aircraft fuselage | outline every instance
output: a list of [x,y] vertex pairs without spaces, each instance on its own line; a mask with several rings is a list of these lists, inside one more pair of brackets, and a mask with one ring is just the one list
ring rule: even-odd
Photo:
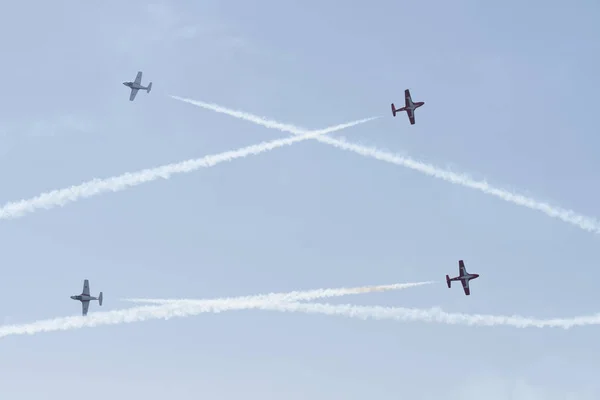
[[95,297],[81,294],[79,295],[75,295],[71,296],[71,299],[76,300],[82,301],[86,301],[97,300],[97,298]]
[[467,274],[460,278],[462,280],[469,281],[473,279],[475,279],[480,276],[477,274]]
[[124,85],[132,89],[145,90],[148,88],[134,82],[123,82]]
[[420,107],[424,105],[424,102],[421,102],[413,103],[412,100],[408,100],[408,105],[405,106],[405,109],[412,111],[416,110],[415,109]]
[[475,279],[479,277],[479,274],[464,274],[466,275],[456,277],[449,279],[452,281],[456,281],[458,280],[467,282],[473,279]]

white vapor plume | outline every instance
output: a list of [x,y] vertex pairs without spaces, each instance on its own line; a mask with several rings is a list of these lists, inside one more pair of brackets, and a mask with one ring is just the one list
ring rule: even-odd
[[438,307],[427,309],[417,309],[396,307],[339,305],[315,303],[301,303],[297,302],[285,303],[268,303],[264,302],[254,308],[265,310],[288,312],[298,312],[310,314],[322,314],[334,316],[340,316],[363,319],[387,320],[394,320],[406,322],[431,322],[454,325],[483,326],[509,326],[517,328],[556,328],[569,329],[575,327],[595,325],[600,325],[600,313],[594,315],[565,318],[540,319],[515,315],[511,316],[500,316],[477,314],[449,313],[444,311]]
[[183,317],[197,315],[203,313],[218,313],[224,311],[258,308],[272,302],[305,300],[354,294],[366,293],[390,290],[396,290],[428,284],[434,282],[421,282],[419,283],[371,286],[352,288],[328,289],[320,289],[301,292],[297,291],[288,293],[275,293],[251,296],[205,300],[185,301],[177,301],[157,306],[144,306],[106,312],[94,312],[84,316],[74,316],[43,320],[27,324],[9,325],[0,325],[0,338],[12,335],[36,334],[42,332],[61,331],[106,325],[113,325],[127,323],[138,322],[155,319],[169,319],[175,317]]
[[[314,300],[320,298],[344,296],[354,294],[369,293],[393,290],[399,290],[436,283],[433,281],[424,281],[426,282],[407,283],[349,288],[327,289],[319,289],[308,291],[296,291],[285,293],[273,293],[260,295],[237,297],[236,300],[241,301],[252,300],[285,302]],[[136,303],[157,304],[169,304],[185,302],[192,303],[204,302],[207,300],[197,299],[167,299],[127,298],[122,300]]]
[[370,121],[380,117],[372,117],[306,133],[298,136],[261,143],[242,148],[204,157],[125,174],[104,179],[96,179],[63,189],[43,193],[35,197],[5,204],[0,209],[0,219],[7,219],[20,217],[27,213],[33,212],[39,209],[48,209],[66,204],[107,192],[116,192],[148,182],[160,179],[168,179],[174,174],[187,173],[203,168],[208,168],[220,163],[258,154],[306,140],[354,126]]
[[[484,181],[477,181],[464,174],[460,174],[438,168],[433,165],[418,161],[408,157],[390,153],[375,148],[349,143],[347,141],[326,136],[320,136],[313,139],[325,143],[340,149],[354,152],[361,155],[405,167],[448,182],[461,185],[499,198],[508,202],[534,210],[540,211],[551,217],[556,218],[590,232],[600,233],[600,223],[597,219],[579,214],[574,211],[562,208],[502,189],[493,186]],[[244,112],[230,109],[211,103],[171,96],[172,98],[210,110],[225,114],[261,125],[265,127],[299,135],[305,134],[308,130],[289,124],[285,124]]]

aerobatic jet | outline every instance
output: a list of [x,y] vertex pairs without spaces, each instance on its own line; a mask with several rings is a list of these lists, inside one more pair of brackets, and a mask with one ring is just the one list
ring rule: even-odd
[[142,89],[147,91],[147,93],[150,93],[152,86],[152,82],[149,83],[147,87],[145,87],[141,85],[142,75],[142,71],[139,71],[136,77],[134,82],[123,82],[123,84],[131,89],[129,100],[132,101],[134,100],[137,94],[138,90]]
[[396,109],[394,103],[391,104],[391,107],[394,118],[397,112],[406,111],[411,125],[415,125],[415,117],[414,110],[426,104],[423,102],[413,102],[411,96],[409,89],[405,89],[405,107],[399,108],[401,109]]
[[103,294],[104,293],[100,292],[98,297],[94,297],[90,296],[89,282],[87,278],[84,281],[82,294],[76,295],[71,296],[71,299],[81,301],[82,307],[82,316],[86,316],[88,312],[89,304],[91,300],[98,300],[101,307],[103,299]]
[[468,273],[465,267],[463,260],[459,260],[459,276],[451,278],[446,274],[446,279],[448,288],[451,288],[451,281],[461,281],[465,295],[470,295],[470,291],[469,282],[470,280],[478,278],[480,274],[472,274]]

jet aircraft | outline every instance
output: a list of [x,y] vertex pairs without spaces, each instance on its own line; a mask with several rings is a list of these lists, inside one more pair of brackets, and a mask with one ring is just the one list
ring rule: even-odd
[[92,300],[98,300],[101,307],[103,299],[103,294],[104,293],[100,292],[98,297],[94,297],[90,296],[89,282],[87,278],[84,281],[82,294],[78,295],[71,296],[71,299],[81,301],[82,305],[82,315],[85,316],[87,315],[89,306],[89,302]]
[[423,102],[419,102],[413,103],[409,89],[405,89],[405,107],[399,108],[401,109],[396,109],[394,103],[391,104],[391,107],[394,118],[397,112],[406,111],[411,125],[415,125],[415,117],[414,110],[426,104]]
[[451,286],[451,282],[460,280],[462,284],[465,295],[470,295],[470,291],[469,282],[470,280],[478,278],[480,274],[472,274],[468,273],[465,267],[463,260],[459,260],[459,276],[451,278],[446,274],[446,279],[448,288],[452,287]]
[[138,71],[137,75],[134,82],[122,82],[124,83],[122,84],[132,89],[131,90],[129,100],[132,101],[134,100],[137,94],[138,90],[142,89],[147,91],[147,93],[150,93],[152,86],[152,82],[149,83],[147,87],[145,87],[141,85],[142,75],[142,71]]

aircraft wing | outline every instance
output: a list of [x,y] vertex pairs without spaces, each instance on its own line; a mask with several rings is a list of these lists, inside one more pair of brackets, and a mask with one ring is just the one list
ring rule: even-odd
[[463,289],[466,296],[470,295],[470,291],[469,282],[468,280],[462,280]]
[[414,125],[415,123],[415,119],[414,110],[408,109],[406,109],[406,111],[408,115],[409,120],[411,125]]
[[464,262],[463,260],[459,260],[459,276],[461,276],[461,277],[467,274],[466,268],[465,267]]
[[412,101],[411,95],[409,89],[405,89],[405,106],[407,106],[408,107]]
[[129,100],[132,101],[134,100],[136,96],[139,89],[133,88],[132,87]]
[[138,72],[135,79],[134,83],[140,85],[141,85],[142,75],[142,71],[138,71]]
[[85,295],[90,295],[89,281],[90,280],[86,279],[84,281],[82,294]]
[[87,315],[89,307],[89,301],[82,301],[82,315],[85,316]]

